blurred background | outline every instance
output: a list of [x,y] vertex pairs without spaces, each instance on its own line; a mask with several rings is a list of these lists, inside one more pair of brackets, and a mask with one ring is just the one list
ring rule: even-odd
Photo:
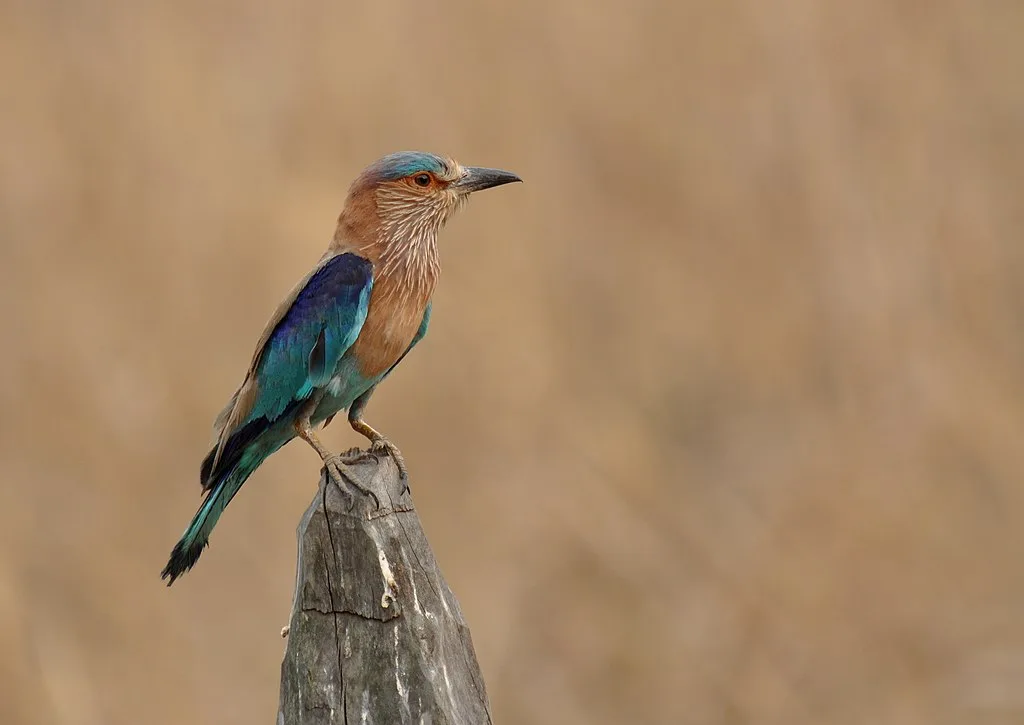
[[[267,316],[325,248],[350,180],[368,163],[394,149],[425,149],[519,172],[528,183],[480,195],[446,229],[431,333],[374,398],[367,419],[402,446],[423,524],[470,625],[498,724],[1024,723],[1024,489],[1024,83],[1024,3],[1008,2],[749,0],[593,3],[576,0],[276,3],[222,0],[52,2],[7,0],[0,5],[0,538],[0,721],[8,725],[273,722],[293,584],[296,523],[315,492],[319,461],[295,444],[267,462],[228,509],[198,567],[168,591],[158,577],[168,552],[201,500],[197,473],[214,417],[240,381]],[[338,423],[325,436],[336,449],[364,442]]]

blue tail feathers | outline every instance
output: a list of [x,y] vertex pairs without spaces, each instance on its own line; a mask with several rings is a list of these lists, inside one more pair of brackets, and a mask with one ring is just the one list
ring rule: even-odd
[[161,578],[168,579],[168,587],[179,577],[194,566],[208,542],[209,536],[227,505],[245,481],[267,456],[259,452],[251,450],[248,455],[243,455],[235,465],[224,473],[209,489],[203,503],[171,553],[168,563],[161,573]]
[[[203,461],[200,478],[206,497],[187,528],[172,551],[168,562],[161,574],[161,579],[168,579],[168,586],[194,566],[208,542],[209,536],[227,505],[252,473],[273,453],[293,437],[290,426],[282,428],[262,417],[248,423],[230,436],[215,468],[213,464],[215,449],[211,450]],[[297,404],[284,411],[291,414]]]
[[202,505],[195,515],[191,523],[173,549],[167,564],[161,573],[161,579],[169,579],[168,586],[195,564],[208,542],[209,532],[219,516],[220,510],[214,516],[214,508],[217,504],[224,488],[222,484],[209,491]]

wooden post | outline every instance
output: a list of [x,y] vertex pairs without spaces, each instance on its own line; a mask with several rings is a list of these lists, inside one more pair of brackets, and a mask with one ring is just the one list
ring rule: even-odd
[[352,467],[363,483],[369,484],[381,501],[377,510],[372,499],[357,492],[350,498],[322,475],[318,492],[299,524],[296,583],[286,651],[282,665],[278,725],[364,724],[369,725],[483,725],[491,723],[489,704],[469,632],[457,601],[440,572],[407,492],[403,493],[396,466],[390,458],[382,458],[379,464],[369,460]]

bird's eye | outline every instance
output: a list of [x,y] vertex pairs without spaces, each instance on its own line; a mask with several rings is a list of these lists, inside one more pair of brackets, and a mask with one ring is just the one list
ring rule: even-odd
[[418,186],[422,187],[426,187],[430,185],[431,181],[430,175],[425,173],[421,173],[414,177],[414,181]]

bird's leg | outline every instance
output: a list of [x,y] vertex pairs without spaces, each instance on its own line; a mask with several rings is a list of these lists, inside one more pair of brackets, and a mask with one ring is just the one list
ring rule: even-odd
[[358,418],[350,421],[353,429],[370,439],[370,449],[359,454],[358,459],[372,458],[376,459],[380,456],[390,456],[398,468],[398,474],[403,481],[409,479],[409,471],[406,467],[406,457],[402,456],[397,446],[374,429],[364,420]]
[[354,430],[368,438],[371,444],[368,450],[364,453],[364,457],[369,456],[376,457],[380,455],[389,455],[395,461],[402,479],[407,479],[408,475],[404,457],[396,445],[365,422],[361,418],[350,422]]
[[[355,460],[361,460],[372,456],[376,461],[381,454],[389,455],[395,462],[402,480],[407,482],[408,474],[404,458],[397,446],[363,420],[362,414],[373,390],[373,387],[354,401],[349,410],[348,419],[352,428],[369,439],[371,444],[368,450],[355,456]],[[408,490],[407,483],[404,490]]]
[[328,475],[341,490],[346,490],[346,485],[350,486],[369,496],[374,500],[376,507],[380,507],[379,497],[368,487],[358,481],[348,468],[346,460],[341,456],[331,453],[321,442],[312,429],[310,421],[310,415],[315,407],[306,405],[295,422],[295,429],[298,435],[313,447],[320,456]]

